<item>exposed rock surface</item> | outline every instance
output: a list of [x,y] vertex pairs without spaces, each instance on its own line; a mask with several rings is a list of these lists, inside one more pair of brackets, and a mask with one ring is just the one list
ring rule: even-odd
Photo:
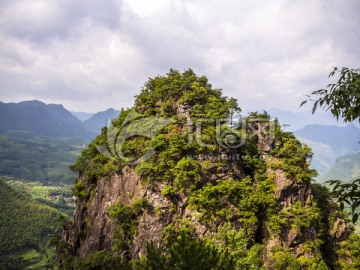
[[[92,191],[87,191],[93,193],[93,198],[87,204],[78,200],[74,216],[74,223],[72,227],[68,226],[65,230],[64,238],[76,251],[76,255],[81,258],[85,258],[91,253],[97,250],[111,250],[113,239],[114,222],[109,217],[108,207],[119,202],[126,204],[131,203],[132,199],[143,196],[145,192],[139,184],[139,178],[130,167],[125,167],[122,172],[122,175],[113,174],[111,177],[99,179]],[[86,235],[77,235],[77,232],[86,232]],[[87,190],[92,189],[92,186],[86,186]],[[84,181],[80,177],[78,181]]]
[[349,236],[351,231],[350,231],[349,227],[343,219],[337,219],[333,225],[333,226],[330,231],[330,235],[332,236],[332,240],[334,244],[336,244],[347,239]]
[[[311,186],[307,183],[297,183],[289,179],[285,176],[284,172],[278,169],[274,170],[268,169],[267,172],[268,175],[274,175],[275,189],[275,195],[276,199],[279,204],[281,209],[289,208],[298,201],[300,201],[302,206],[306,208],[305,203],[312,204],[312,199]],[[306,240],[315,239],[316,237],[316,229],[313,227],[309,227],[300,232],[293,232],[290,227],[287,227],[281,237],[273,235],[266,241],[265,250],[267,251],[266,258],[270,258],[271,249],[277,245],[292,249],[296,256],[300,254],[302,249],[302,245]],[[269,259],[265,259],[265,264],[270,267],[270,263]],[[304,255],[307,256],[313,256],[311,251]]]
[[[131,167],[125,167],[120,175],[114,174],[109,178],[98,180],[93,192],[94,196],[90,203],[85,203],[78,201],[74,216],[74,224],[66,223],[63,236],[64,241],[70,244],[72,252],[80,258],[86,258],[92,253],[99,250],[107,250],[111,251],[114,243],[113,233],[116,225],[110,218],[108,208],[117,203],[130,204],[140,198],[146,198],[150,208],[148,211],[144,211],[138,218],[139,224],[137,233],[132,241],[130,252],[130,258],[137,258],[144,253],[147,243],[152,241],[155,245],[161,242],[164,227],[176,221],[173,216],[188,218],[192,222],[199,236],[203,236],[208,231],[205,225],[200,224],[195,216],[196,211],[187,209],[187,196],[179,196],[176,211],[170,212],[170,201],[161,194],[163,184],[152,188],[148,186],[145,188],[140,184],[138,176]],[[85,235],[78,234],[79,231],[85,233]],[[119,254],[123,256],[129,256],[129,254]]]
[[302,205],[305,205],[306,200],[307,201],[311,202],[312,200],[311,188],[309,183],[299,183],[292,181],[286,177],[283,171],[278,169],[274,171],[272,170],[268,170],[268,174],[274,173],[275,177],[274,181],[276,186],[275,195],[277,200],[281,207],[284,208],[292,206],[295,202],[300,201]]

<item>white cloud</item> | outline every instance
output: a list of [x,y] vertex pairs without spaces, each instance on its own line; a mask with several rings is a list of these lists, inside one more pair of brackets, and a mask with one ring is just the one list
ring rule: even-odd
[[167,72],[170,68],[185,69],[191,67],[198,73],[206,75],[215,87],[224,89],[225,94],[238,98],[241,106],[268,109],[272,107],[296,110],[306,94],[327,84],[327,75],[333,66],[358,67],[360,40],[358,26],[360,22],[357,12],[360,7],[360,2],[355,0],[343,1],[332,0],[298,1],[275,0],[271,1],[190,1],[184,0],[132,1],[54,1],[36,0],[30,1],[0,1],[0,88],[1,101],[17,101],[25,99],[38,99],[48,102],[62,103],[73,110],[94,111],[113,107],[118,108],[132,105],[133,98],[148,77]]

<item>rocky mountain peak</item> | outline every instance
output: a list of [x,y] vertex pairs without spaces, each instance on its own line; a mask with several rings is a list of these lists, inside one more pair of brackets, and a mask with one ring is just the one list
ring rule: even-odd
[[[81,172],[73,192],[78,197],[74,221],[66,224],[61,245],[66,248],[58,252],[59,260],[64,268],[75,265],[91,269],[172,269],[245,269],[251,266],[255,269],[283,269],[287,267],[306,269],[314,267],[335,267],[343,259],[336,255],[342,241],[348,241],[349,229],[344,216],[336,205],[331,203],[326,191],[310,182],[317,172],[309,168],[308,158],[311,154],[310,149],[298,141],[292,133],[282,131],[279,124],[270,120],[266,115],[257,113],[246,116],[236,124],[227,121],[236,106],[218,90],[214,90],[204,77],[198,77],[190,70],[182,73],[172,70],[169,74],[150,79],[137,97],[133,110],[122,110],[118,119],[113,120],[113,129],[107,128],[84,151],[72,168]],[[171,119],[164,128],[152,133],[145,127],[152,127],[160,118]],[[137,116],[130,122],[128,116],[136,109]],[[108,149],[106,157],[99,149]],[[349,255],[345,261],[352,262],[353,258]]]

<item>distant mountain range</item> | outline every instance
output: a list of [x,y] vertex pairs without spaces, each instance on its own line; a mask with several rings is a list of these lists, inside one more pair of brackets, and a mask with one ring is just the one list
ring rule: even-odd
[[110,108],[105,111],[99,112],[93,115],[88,119],[84,121],[83,122],[83,126],[88,130],[96,134],[98,134],[101,130],[101,128],[107,125],[109,120],[111,121],[117,117],[119,116],[120,111]]
[[73,115],[61,105],[50,104],[48,105],[37,100],[33,101],[26,101],[18,103],[4,103],[0,102],[0,133],[3,133],[7,131],[16,131],[14,130],[29,131],[37,135],[41,135],[51,137],[72,137],[77,136],[89,139],[93,138],[95,135],[84,127],[81,121]]
[[294,132],[298,139],[311,147],[314,154],[311,162],[313,167],[320,173],[318,178],[321,182],[321,177],[334,166],[335,161],[342,156],[347,155],[352,155],[360,150],[360,135],[359,122],[355,121],[349,124],[335,118],[330,112],[318,111],[313,114],[309,111],[294,112],[277,109],[272,109],[266,112],[268,112],[272,118],[277,118],[285,130]]
[[87,120],[95,114],[96,113],[80,112],[75,112],[71,111],[72,114],[80,120],[83,121]]
[[352,124],[350,124],[344,127],[331,126],[315,125],[308,125],[301,129],[294,132],[297,137],[306,139],[311,141],[323,143],[331,146],[334,151],[339,155],[343,155],[351,153],[360,150],[360,143],[359,145],[360,137],[360,130]]
[[[268,112],[272,118],[277,118],[282,125],[287,125],[284,130],[291,131],[295,131],[300,129],[307,125],[311,125],[315,124],[323,126],[328,126],[332,125],[337,126],[344,126],[348,125],[341,120],[338,121],[330,112],[325,112],[320,110],[313,114],[309,111],[304,111],[294,112],[277,109],[272,109],[268,111]],[[359,124],[354,122],[355,126]]]
[[[100,133],[102,127],[106,126],[108,119],[113,120],[120,112],[111,108],[105,111],[94,114],[78,112],[74,114],[67,110],[62,105],[52,104],[46,104],[37,100],[14,103],[6,103],[0,102],[0,135],[8,131],[28,131],[38,135],[50,137],[81,137],[87,139],[93,139],[96,135]],[[87,119],[83,121],[79,119]]]
[[336,159],[342,156],[354,154],[360,151],[360,129],[353,124],[349,124],[344,127],[316,125],[307,125],[301,129],[293,132],[298,138],[298,139],[311,147],[314,153],[311,165],[321,173],[322,173],[329,169],[334,163]]

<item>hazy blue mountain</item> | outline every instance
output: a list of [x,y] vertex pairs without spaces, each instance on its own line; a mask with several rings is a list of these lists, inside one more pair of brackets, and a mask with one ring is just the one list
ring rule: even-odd
[[320,172],[320,176],[334,164],[335,160],[341,156],[355,153],[356,151],[360,149],[360,135],[359,122],[354,121],[351,124],[345,123],[341,120],[338,121],[330,112],[318,111],[314,114],[309,111],[304,111],[294,112],[277,109],[272,109],[268,111],[272,118],[277,118],[282,125],[290,125],[283,128],[286,130],[294,132],[299,139],[311,147],[314,153],[312,161],[312,166]]
[[83,121],[87,120],[95,114],[96,113],[80,112],[73,112],[71,111],[72,114],[80,120]]
[[109,118],[111,122],[114,118],[115,118],[119,116],[120,111],[116,110],[112,108],[110,108],[105,111],[99,112],[95,114],[90,118],[89,119],[84,121],[83,124],[86,129],[96,134],[98,134],[101,132],[101,128],[107,125]]
[[307,125],[301,129],[294,132],[297,137],[303,138],[309,140],[326,144],[331,146],[333,150],[335,150],[338,155],[343,155],[348,154],[360,149],[360,143],[359,145],[360,137],[360,129],[356,127],[352,124],[348,124],[347,126],[343,127],[332,126],[314,125]]
[[316,125],[307,125],[301,129],[294,132],[295,135],[303,142],[309,145],[313,149],[314,154],[311,165],[321,173],[325,172],[327,170],[334,164],[335,160],[341,156],[346,155],[353,154],[360,150],[360,129],[353,124],[349,124],[344,127]]
[[318,111],[314,114],[309,111],[304,111],[294,112],[277,109],[272,109],[268,111],[272,118],[278,118],[279,122],[283,125],[287,125],[286,130],[290,131],[294,131],[302,128],[307,125],[316,124],[324,126],[334,125],[335,126],[346,126],[347,124],[340,120],[338,122],[332,114],[328,112]]
[[17,130],[24,131],[30,131],[37,135],[41,135],[51,137],[63,137],[78,136],[89,139],[94,137],[96,135],[84,128],[81,121],[73,115],[61,105],[51,104],[47,105],[42,102],[34,100],[35,101],[26,101],[18,103],[4,103],[0,102],[0,132],[13,131]]
[[339,180],[348,181],[358,179],[360,178],[360,152],[352,155],[347,155],[339,157],[331,167],[322,174],[316,179],[320,182],[324,182],[328,180],[334,180],[338,179]]

